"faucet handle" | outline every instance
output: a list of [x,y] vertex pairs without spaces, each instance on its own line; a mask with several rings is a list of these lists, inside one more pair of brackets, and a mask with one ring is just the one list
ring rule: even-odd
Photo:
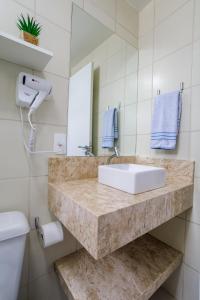
[[118,157],[120,156],[118,147],[116,145],[114,148],[115,155]]

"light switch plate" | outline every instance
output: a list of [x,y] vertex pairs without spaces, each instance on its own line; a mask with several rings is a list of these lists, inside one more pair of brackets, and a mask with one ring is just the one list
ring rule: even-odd
[[56,154],[66,154],[66,134],[60,133],[55,133],[54,136],[54,152],[56,152]]

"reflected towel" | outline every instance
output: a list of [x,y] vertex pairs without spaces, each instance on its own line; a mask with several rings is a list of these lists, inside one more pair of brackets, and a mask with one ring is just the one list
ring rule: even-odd
[[182,101],[180,91],[176,91],[174,92],[160,95],[155,98],[155,102],[152,123],[151,146],[152,149],[157,149],[172,150],[176,149],[177,137],[179,132],[181,115],[182,105]]
[[103,121],[103,125],[102,144],[102,148],[113,148],[115,140],[117,140],[119,135],[118,128],[118,110],[115,108],[109,108],[104,114]]

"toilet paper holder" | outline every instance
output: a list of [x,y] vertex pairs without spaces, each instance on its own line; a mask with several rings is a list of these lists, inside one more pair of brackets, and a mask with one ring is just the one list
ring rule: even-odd
[[35,226],[40,243],[43,248],[46,248],[53,245],[63,241],[64,239],[64,235],[63,231],[62,224],[58,221],[51,222],[43,225],[40,224],[40,220],[39,217],[35,217]]
[[41,228],[40,221],[39,217],[35,217],[35,227],[39,237],[40,238],[43,240],[44,239],[43,234]]

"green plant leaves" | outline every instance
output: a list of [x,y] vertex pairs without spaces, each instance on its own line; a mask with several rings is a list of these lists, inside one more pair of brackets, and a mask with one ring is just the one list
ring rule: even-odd
[[27,13],[27,17],[25,18],[22,13],[19,18],[18,16],[17,23],[17,27],[21,30],[29,33],[36,37],[38,37],[40,34],[42,27],[39,23],[36,22],[33,17],[30,17]]

